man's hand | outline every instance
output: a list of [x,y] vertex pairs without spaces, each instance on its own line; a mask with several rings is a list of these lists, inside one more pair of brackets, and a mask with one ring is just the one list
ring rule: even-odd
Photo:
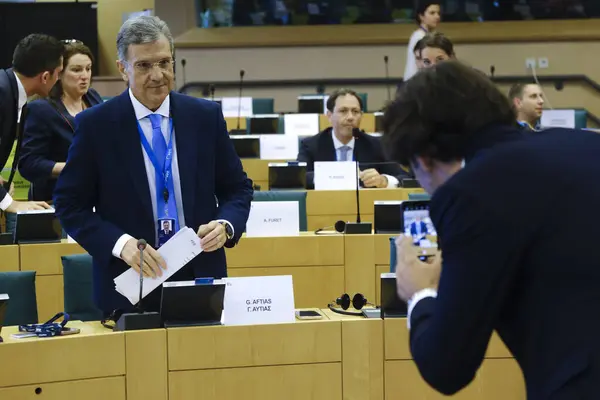
[[359,177],[363,183],[365,187],[370,188],[386,188],[388,184],[388,181],[386,176],[379,174],[378,170],[372,169],[367,169],[360,172]]
[[413,239],[409,236],[401,235],[395,240],[396,250],[396,268],[397,290],[399,297],[405,301],[411,298],[417,292],[423,289],[430,288],[437,289],[438,284],[441,272],[441,254],[429,258],[428,262],[423,262],[419,260],[419,248],[413,244]]
[[216,221],[212,221],[207,224],[201,225],[196,233],[201,240],[201,245],[204,252],[211,252],[220,249],[226,243],[227,237],[225,229],[222,224]]
[[[144,256],[143,273],[145,277],[150,277],[154,278],[162,276],[162,270],[166,269],[167,266],[165,261],[156,250],[149,245],[146,245],[144,252]],[[137,246],[138,239],[132,238],[127,241],[121,252],[121,258],[138,273],[140,272],[140,252]]]
[[[8,191],[8,193],[12,198],[14,195],[15,186],[14,188],[14,182],[11,182],[11,184]],[[7,181],[5,179],[0,176],[0,185],[5,185],[3,184]]]
[[11,213],[16,213],[20,211],[38,210],[49,209],[52,207],[45,202],[35,201],[26,201],[28,202],[20,201],[13,201],[10,205],[5,211]]

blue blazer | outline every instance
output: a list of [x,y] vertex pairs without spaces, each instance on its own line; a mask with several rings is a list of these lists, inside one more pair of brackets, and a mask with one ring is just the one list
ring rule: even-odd
[[[122,260],[113,257],[112,250],[117,240],[126,233],[154,244],[156,232],[149,187],[135,114],[128,90],[121,95],[77,115],[75,136],[69,152],[66,166],[58,179],[54,194],[55,208],[63,227],[93,258],[94,298],[98,307],[107,314],[116,309],[127,311],[134,309],[129,301],[114,290],[114,278],[129,268]],[[225,219],[233,225],[236,236],[225,245],[233,248],[244,231],[253,195],[252,183],[247,177],[227,132],[226,125],[219,106],[215,103],[171,92],[171,110],[175,132],[184,212],[186,225],[196,231],[200,225],[216,219]],[[171,280],[184,280],[196,277],[223,277],[227,275],[225,252],[223,248],[214,252],[202,253],[173,276]],[[143,300],[145,310],[159,311],[160,287]]]
[[600,376],[600,319],[596,314],[600,307],[600,259],[594,255],[600,236],[600,162],[600,137],[597,133],[568,129],[548,129],[541,135],[527,135],[515,127],[487,127],[473,136],[473,144],[465,159],[466,165],[435,192],[430,203],[430,215],[438,234],[443,260],[437,298],[426,298],[416,304],[411,315],[410,346],[413,357],[424,379],[437,390],[446,394],[453,394],[468,384],[475,376],[484,358],[491,334],[495,329],[520,366],[524,376],[528,400],[597,399]]
[[[56,162],[66,162],[68,151],[73,139],[75,123],[75,118],[69,114],[61,100],[41,99],[28,103],[28,113],[25,123],[23,143],[19,163],[19,171],[23,177],[31,183],[29,194],[29,200],[47,201],[52,199],[56,180],[52,175],[52,170]],[[102,103],[102,98],[95,90],[90,88],[84,98],[87,105],[91,107]]]

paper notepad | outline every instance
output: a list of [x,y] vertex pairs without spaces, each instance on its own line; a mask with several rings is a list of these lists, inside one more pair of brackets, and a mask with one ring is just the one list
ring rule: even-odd
[[[169,278],[179,270],[202,252],[200,240],[195,231],[187,227],[181,229],[162,246],[158,249],[158,253],[166,260],[167,269],[163,271],[163,275],[154,279],[150,277],[143,277],[143,287],[142,298],[146,297],[148,294],[161,285]],[[114,279],[116,291],[128,299],[134,305],[138,303],[139,299],[139,274],[132,268],[131,268]]]

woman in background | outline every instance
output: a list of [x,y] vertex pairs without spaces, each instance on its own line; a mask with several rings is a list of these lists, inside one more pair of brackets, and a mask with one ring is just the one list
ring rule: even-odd
[[19,163],[19,171],[24,178],[31,182],[29,194],[29,199],[48,201],[52,199],[56,180],[64,167],[73,137],[75,124],[74,117],[79,113],[86,109],[102,102],[100,95],[94,90],[90,88],[92,71],[93,57],[89,48],[79,41],[72,40],[66,41],[65,50],[63,56],[63,70],[59,79],[47,99],[35,100],[28,105],[28,114],[24,130],[23,146]]
[[415,46],[419,40],[423,38],[428,33],[436,30],[441,18],[441,10],[439,0],[435,1],[425,0],[420,0],[415,11],[415,19],[419,27],[411,36],[407,48],[407,59],[403,79],[405,82],[409,79],[418,71],[417,62],[414,51]]
[[457,58],[451,40],[441,33],[436,32],[434,33],[429,33],[417,42],[414,48],[414,54],[417,60],[417,69],[429,68],[440,62]]

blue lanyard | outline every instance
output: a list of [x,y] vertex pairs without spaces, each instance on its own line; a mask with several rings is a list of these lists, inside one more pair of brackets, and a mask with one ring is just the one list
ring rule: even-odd
[[163,196],[165,204],[165,211],[168,213],[167,209],[168,205],[169,195],[168,184],[170,179],[172,179],[172,169],[173,147],[173,125],[172,118],[169,118],[169,127],[170,135],[165,158],[164,168],[161,172],[161,167],[156,156],[145,135],[138,121],[137,122],[139,132],[142,144],[155,169],[156,175],[161,174],[163,178]]

